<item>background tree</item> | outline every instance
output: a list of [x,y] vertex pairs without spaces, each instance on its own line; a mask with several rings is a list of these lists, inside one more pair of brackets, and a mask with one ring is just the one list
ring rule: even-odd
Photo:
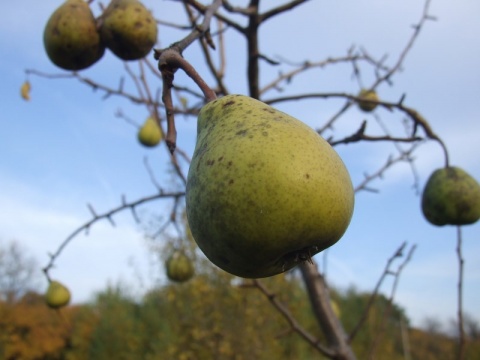
[[11,304],[17,300],[27,292],[37,289],[40,273],[38,270],[39,264],[33,256],[29,255],[28,250],[17,241],[13,240],[5,244],[1,244],[0,251],[0,300],[4,301]]

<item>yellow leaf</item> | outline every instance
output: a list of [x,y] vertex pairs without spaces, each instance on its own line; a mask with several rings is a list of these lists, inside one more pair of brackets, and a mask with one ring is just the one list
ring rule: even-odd
[[31,86],[29,82],[30,81],[25,81],[22,85],[20,90],[21,96],[24,100],[29,101],[30,99],[30,94]]

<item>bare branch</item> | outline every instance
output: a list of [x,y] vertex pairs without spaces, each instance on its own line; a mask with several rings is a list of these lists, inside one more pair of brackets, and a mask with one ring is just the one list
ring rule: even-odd
[[278,15],[286,11],[292,10],[296,7],[305,3],[310,0],[293,0],[289,2],[272,9],[264,13],[260,16],[260,21],[263,22],[269,19],[274,16]]
[[365,177],[363,181],[355,187],[354,191],[357,192],[364,190],[376,192],[374,189],[368,188],[368,184],[374,180],[378,178],[382,178],[385,172],[395,164],[401,162],[407,161],[407,162],[411,161],[411,153],[417,148],[413,145],[409,150],[401,152],[398,156],[394,158],[391,156],[389,156],[386,162],[375,172],[371,174],[365,174]]
[[[215,13],[214,16],[230,27],[234,29],[243,34],[245,33],[245,28],[244,28],[240,25],[232,20],[218,13]],[[207,11],[208,7],[202,4],[195,0],[186,0],[185,2],[190,5],[198,11],[203,14]]]
[[[381,65],[369,56],[365,54],[348,54],[347,56],[339,57],[329,57],[324,60],[313,62],[309,61],[305,61],[299,64],[293,64],[296,68],[288,72],[279,74],[279,76],[261,89],[260,92],[262,94],[272,89],[278,88],[279,84],[284,81],[288,81],[299,74],[306,71],[313,69],[319,68],[323,68],[329,65],[333,65],[347,62],[356,63],[359,61],[363,61],[374,64],[374,66],[380,67]],[[289,63],[285,60],[280,60],[284,63]]]
[[348,136],[343,139],[334,141],[329,140],[330,145],[335,146],[341,144],[347,144],[362,141],[371,141],[375,142],[378,141],[401,142],[415,142],[423,139],[420,137],[412,137],[404,138],[394,137],[389,135],[383,136],[369,136],[364,133],[366,129],[367,122],[364,120],[361,125],[357,132],[352,135]]
[[398,58],[397,61],[386,74],[382,76],[377,79],[372,87],[373,88],[377,87],[380,84],[385,81],[389,81],[393,74],[400,70],[403,63],[407,55],[412,48],[422,29],[425,23],[430,20],[436,19],[428,14],[431,0],[425,0],[423,12],[420,20],[417,24],[413,26],[414,32],[401,53]]
[[128,204],[123,197],[121,205],[102,214],[96,214],[93,210],[92,215],[93,215],[92,219],[88,221],[75,230],[63,241],[55,252],[50,255],[50,259],[47,265],[42,269],[48,278],[48,271],[54,266],[54,262],[62,252],[65,247],[79,234],[84,231],[88,231],[92,225],[101,220],[105,219],[110,220],[113,215],[126,209],[130,209],[133,210],[140,205],[154,200],[166,198],[179,198],[184,196],[186,192],[180,191],[181,192],[160,193],[138,199]]
[[464,326],[463,313],[463,281],[464,259],[462,253],[462,237],[461,226],[457,226],[457,246],[456,250],[458,262],[459,272],[458,276],[457,295],[457,307],[458,329],[459,333],[458,356],[458,360],[461,360],[465,359],[465,348],[466,342]]
[[304,262],[299,265],[302,275],[304,279],[311,306],[317,320],[317,322],[326,338],[329,347],[334,351],[334,355],[333,359],[340,360],[355,360],[356,357],[348,342],[348,338],[340,321],[333,311],[330,299],[328,286],[324,277],[319,273],[316,264],[313,260],[310,262]]
[[[394,281],[392,285],[391,293],[388,299],[387,307],[384,310],[382,317],[381,316],[382,321],[377,332],[376,333],[377,335],[371,346],[369,359],[375,358],[374,355],[378,345],[380,344],[384,334],[384,330],[386,322],[390,315],[391,311],[393,307],[393,303],[396,292],[400,278],[401,273],[407,264],[411,259],[415,250],[416,250],[416,245],[413,245],[410,249],[408,253],[403,262],[399,265],[398,270],[394,272],[390,271],[389,274],[394,276]],[[402,321],[402,319],[399,320]]]
[[334,358],[334,352],[321,344],[319,339],[316,338],[300,325],[288,309],[278,298],[274,293],[270,292],[262,282],[257,279],[253,279],[253,285],[261,291],[261,292],[270,302],[282,316],[286,319],[290,326],[292,330],[299,334],[303,338],[314,347],[321,353],[326,356],[332,359]]
[[[121,81],[119,88],[115,89],[98,83],[88,78],[81,75],[77,72],[74,72],[66,74],[49,74],[32,69],[27,69],[26,72],[27,74],[31,74],[46,78],[53,79],[70,78],[74,78],[85,84],[89,86],[94,90],[101,90],[105,92],[107,96],[115,95],[123,97],[129,100],[134,103],[139,104],[143,104],[147,101],[141,96],[136,96],[123,90],[123,86]],[[153,104],[160,107],[164,106],[160,103],[157,102]]]
[[[349,343],[351,343],[356,335],[367,319],[369,313],[378,294],[380,288],[383,282],[388,275],[394,275],[397,280],[401,271],[405,265],[410,259],[415,249],[414,245],[409,252],[409,253],[404,262],[400,266],[396,273],[391,270],[392,263],[398,258],[402,257],[407,244],[408,243],[404,242],[400,246],[388,260],[383,272],[378,281],[370,297],[366,307],[359,321],[355,327],[354,327],[349,336]],[[396,288],[396,282],[393,288],[392,297]]]

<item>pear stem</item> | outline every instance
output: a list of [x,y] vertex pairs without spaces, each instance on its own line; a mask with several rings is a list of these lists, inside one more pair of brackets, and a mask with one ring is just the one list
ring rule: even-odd
[[203,79],[191,64],[187,60],[182,57],[178,57],[176,60],[176,64],[197,84],[203,93],[207,103],[217,98],[215,91],[212,90]]
[[442,148],[444,153],[445,161],[445,167],[448,168],[450,166],[449,157],[448,151],[446,146],[444,142],[439,138],[436,138],[437,142],[438,141]]
[[[206,103],[216,99],[216,94],[207,84],[190,63],[182,57],[182,52],[191,44],[198,39],[203,36],[211,40],[209,36],[210,23],[215,11],[222,5],[222,0],[214,0],[205,13],[203,23],[193,29],[191,33],[181,40],[172,44],[168,48],[161,50],[154,49],[154,57],[158,62],[158,68],[162,74],[163,86],[162,99],[165,105],[167,121],[167,133],[165,139],[171,155],[175,151],[177,134],[175,126],[174,113],[174,108],[171,93],[171,89],[173,86],[174,73],[180,68],[197,84],[205,96]],[[213,42],[209,44],[213,47]]]

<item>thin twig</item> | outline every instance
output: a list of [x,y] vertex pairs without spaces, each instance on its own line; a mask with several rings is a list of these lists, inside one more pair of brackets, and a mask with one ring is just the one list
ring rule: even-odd
[[395,252],[388,260],[385,267],[383,272],[378,281],[371,295],[364,311],[358,322],[354,327],[350,333],[349,338],[349,343],[351,343],[367,319],[369,313],[378,294],[380,288],[383,282],[387,276],[393,274],[390,269],[394,261],[398,258],[403,256],[403,252],[407,244],[408,243],[404,242],[400,246]]
[[378,190],[368,187],[369,183],[378,178],[382,178],[387,170],[397,163],[402,162],[411,162],[411,153],[417,148],[413,145],[410,149],[401,153],[396,157],[389,156],[386,161],[378,170],[371,174],[364,174],[364,180],[355,187],[354,190],[356,192],[363,190],[373,192],[378,192]]
[[101,220],[105,219],[110,220],[113,215],[126,209],[130,209],[134,210],[139,205],[155,200],[166,198],[179,198],[184,196],[186,192],[180,191],[181,192],[159,193],[138,199],[132,202],[127,203],[122,196],[122,201],[121,205],[102,214],[98,214],[93,211],[92,214],[92,219],[88,221],[75,230],[64,240],[53,254],[50,254],[50,259],[47,265],[42,269],[48,278],[48,272],[54,265],[55,261],[70,242],[72,240],[83,231],[88,231],[92,225]]
[[321,353],[329,358],[333,358],[334,352],[321,344],[320,340],[316,338],[300,325],[288,309],[278,298],[274,293],[270,292],[262,282],[257,279],[253,279],[253,285],[261,291],[261,292],[288,322],[292,330],[299,334],[303,338]]
[[384,329],[389,318],[393,307],[393,303],[400,278],[401,273],[404,268],[411,259],[416,248],[416,245],[413,245],[410,249],[407,255],[402,263],[398,267],[397,271],[393,272],[389,272],[389,274],[394,276],[394,281],[392,286],[391,293],[388,299],[387,305],[381,317],[382,320],[377,331],[376,332],[376,336],[371,346],[370,350],[369,359],[375,359],[375,353],[378,346],[381,342],[385,333]]
[[464,259],[462,253],[462,237],[461,226],[457,226],[457,246],[456,250],[457,254],[459,270],[458,281],[458,288],[457,292],[458,300],[458,308],[457,312],[458,324],[459,339],[458,348],[458,360],[463,360],[465,357],[465,347],[466,341],[465,336],[463,316],[463,279],[464,263]]

